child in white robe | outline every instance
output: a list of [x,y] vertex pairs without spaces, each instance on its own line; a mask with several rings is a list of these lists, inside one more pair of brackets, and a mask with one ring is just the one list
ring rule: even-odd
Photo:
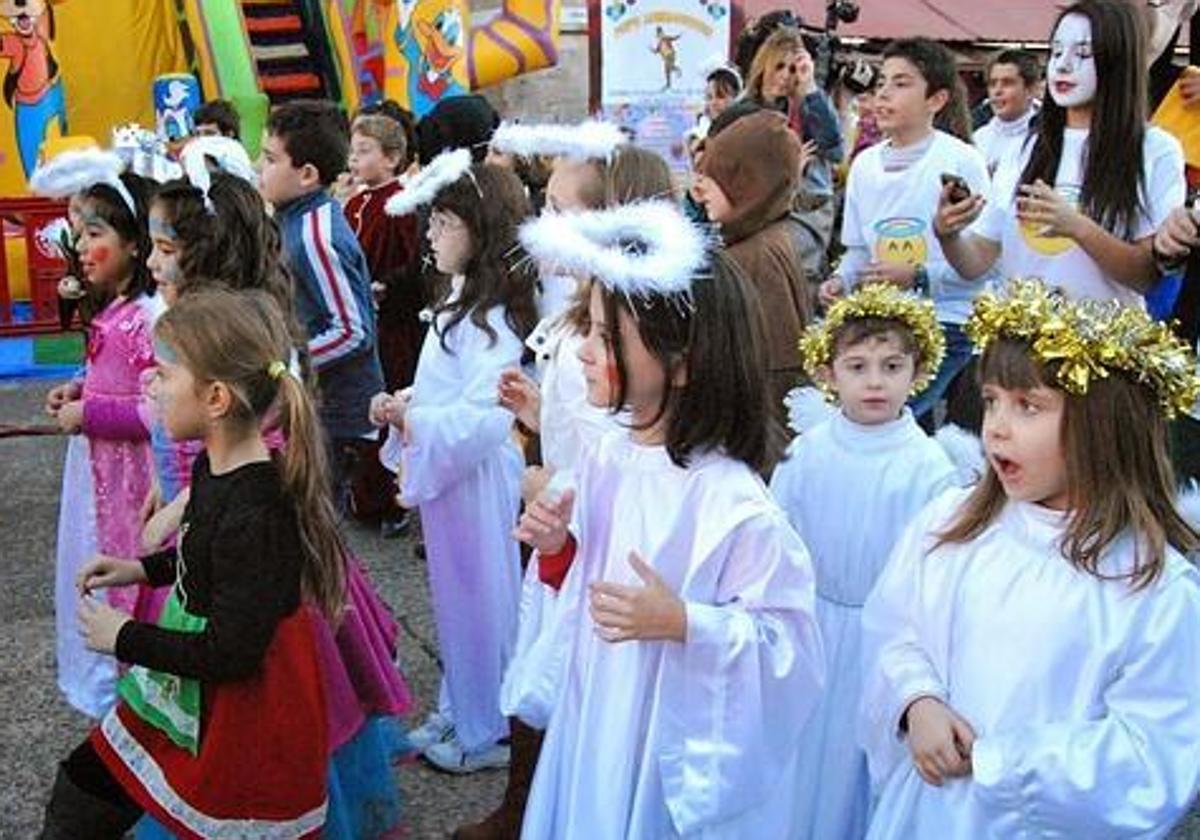
[[437,709],[409,738],[437,768],[460,774],[508,764],[508,722],[500,712],[499,688],[515,642],[521,575],[518,547],[511,534],[518,517],[522,456],[512,437],[513,415],[496,401],[500,372],[519,363],[525,338],[536,319],[532,276],[516,245],[517,226],[530,212],[520,181],[510,171],[490,164],[471,165],[469,153],[463,150],[437,158],[387,205],[398,214],[423,200],[431,202],[429,237],[438,270],[452,276],[450,293],[434,308],[434,323],[424,342],[411,391],[378,395],[372,402],[372,421],[392,426],[380,459],[397,474],[402,503],[419,507],[427,555],[430,590],[444,672]]
[[980,368],[985,406],[983,437],[989,469],[974,490],[947,493],[922,512],[897,547],[863,610],[866,689],[862,709],[864,746],[880,794],[868,838],[974,837],[1163,837],[1190,806],[1200,784],[1200,576],[1182,554],[1198,547],[1197,534],[1176,510],[1162,417],[1192,404],[1200,390],[1186,347],[1141,311],[1095,301],[1069,304],[1031,282],[1013,284],[1005,298],[983,295],[966,327],[983,355]]
[[[619,427],[619,418],[603,407],[592,406],[587,399],[587,386],[578,352],[586,331],[588,278],[580,279],[548,267],[539,279],[539,322],[525,343],[534,356],[536,379],[516,367],[502,373],[498,397],[530,434],[536,434],[542,464],[527,467],[522,482],[522,498],[531,502],[554,475],[566,481],[586,443]],[[672,176],[666,161],[655,152],[628,144],[626,136],[616,125],[589,120],[577,125],[504,124],[493,138],[491,149],[503,153],[557,156],[546,189],[546,212],[570,213],[671,194]],[[522,671],[509,668],[501,690],[501,710],[510,717],[511,758],[508,779],[500,806],[483,820],[456,828],[453,840],[494,840],[518,835],[540,748],[544,719],[522,719]],[[538,635],[543,617],[553,610],[553,598],[545,596],[537,580],[536,564],[529,564],[522,593],[515,659]]]
[[543,494],[523,514],[517,536],[535,547],[541,580],[557,592],[556,622],[542,624],[542,642],[525,653],[538,658],[549,722],[521,833],[525,839],[786,836],[793,790],[779,783],[793,772],[800,727],[820,693],[825,664],[813,613],[812,573],[806,551],[757,475],[770,461],[773,436],[759,318],[750,285],[725,256],[705,253],[704,241],[672,204],[649,202],[609,211],[539,219],[523,228],[522,239],[532,256],[592,274],[589,332],[580,353],[592,403],[629,412],[628,428],[611,433],[586,451],[578,462],[575,489]]
[[839,409],[831,418],[796,438],[771,478],[771,491],[810,551],[816,574],[817,616],[830,668],[824,695],[804,730],[795,788],[795,817],[790,837],[811,840],[853,840],[866,834],[870,799],[866,757],[858,745],[855,714],[861,694],[861,608],[892,549],[913,517],[932,499],[956,482],[954,467],[942,448],[921,429],[904,401],[920,392],[940,365],[945,344],[932,303],[883,284],[871,284],[834,303],[823,322],[809,328],[801,343],[806,371],[838,400]]

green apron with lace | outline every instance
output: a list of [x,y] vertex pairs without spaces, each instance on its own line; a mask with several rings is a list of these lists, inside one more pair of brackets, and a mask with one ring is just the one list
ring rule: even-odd
[[[164,733],[177,745],[196,756],[199,748],[201,705],[201,686],[199,681],[134,665],[120,678],[117,688],[118,694],[139,717]],[[188,613],[179,597],[179,583],[172,587],[157,626],[164,629],[184,633],[202,633],[208,619]]]

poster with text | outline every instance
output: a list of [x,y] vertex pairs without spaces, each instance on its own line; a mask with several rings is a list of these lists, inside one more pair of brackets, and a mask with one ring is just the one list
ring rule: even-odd
[[600,105],[604,114],[633,132],[638,143],[661,152],[676,169],[686,168],[686,148],[683,137],[702,109],[706,74],[727,60],[730,42],[731,0],[600,0]]

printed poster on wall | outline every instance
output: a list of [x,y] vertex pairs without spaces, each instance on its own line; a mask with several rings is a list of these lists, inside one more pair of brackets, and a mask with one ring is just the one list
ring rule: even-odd
[[602,113],[635,133],[636,142],[661,152],[676,169],[686,169],[687,163],[683,134],[693,125],[703,105],[706,74],[727,60],[730,41],[731,0],[600,0],[601,60],[600,101]]

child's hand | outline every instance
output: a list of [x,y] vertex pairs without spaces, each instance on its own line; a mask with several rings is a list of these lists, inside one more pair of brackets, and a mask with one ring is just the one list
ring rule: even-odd
[[540,428],[540,391],[537,383],[518,369],[508,369],[501,374],[498,388],[500,404],[513,413],[522,424],[532,432],[538,432]]
[[139,513],[139,521],[144,525],[149,522],[152,518],[163,506],[163,502],[160,484],[156,478],[152,480],[151,487],[144,500]]
[[411,397],[411,392],[406,389],[398,391],[393,394],[381,393],[372,398],[369,410],[369,419],[372,424],[380,427],[391,425],[403,431],[407,407]]
[[634,640],[661,640],[686,642],[686,609],[683,602],[636,552],[630,552],[629,563],[646,586],[630,586],[603,581],[590,584],[590,613],[601,637],[610,643]]
[[393,398],[392,395],[386,392],[380,392],[372,397],[369,406],[368,418],[370,423],[376,427],[381,428],[387,425],[386,410],[387,406]]
[[162,548],[170,536],[178,532],[180,527],[190,494],[190,488],[184,488],[170,503],[158,509],[145,523],[142,530],[142,547],[147,552],[154,552]]
[[521,498],[524,504],[529,505],[541,495],[553,476],[553,471],[547,468],[539,466],[530,466],[523,472],[520,487]]
[[910,704],[905,714],[908,734],[907,739],[915,767],[924,781],[935,786],[940,786],[949,778],[971,775],[971,754],[975,733],[965,719],[937,698],[927,696],[919,698]]
[[98,553],[92,560],[81,569],[76,578],[76,585],[81,595],[87,596],[97,589],[146,582],[144,569],[140,562],[120,559]]
[[843,281],[839,276],[835,275],[821,283],[818,290],[818,297],[820,302],[823,306],[828,307],[834,303],[837,299],[843,295],[845,290]]
[[860,285],[875,283],[892,285],[905,290],[912,288],[915,282],[916,274],[915,266],[902,263],[895,263],[876,261],[871,261],[859,274],[858,281]]
[[1053,188],[1039,179],[1032,184],[1024,184],[1019,187],[1019,196],[1017,200],[1017,217],[1023,223],[1037,226],[1039,236],[1076,238],[1080,222],[1085,218],[1082,213]]
[[81,635],[87,648],[102,653],[113,653],[120,629],[128,622],[133,620],[129,615],[113,608],[93,597],[85,596],[80,603],[78,614]]
[[70,401],[78,398],[80,388],[77,382],[68,382],[59,385],[49,391],[46,398],[45,407],[46,413],[52,416],[56,416],[63,405]]
[[568,489],[561,497],[556,499],[544,491],[524,511],[514,532],[515,538],[531,546],[544,555],[553,555],[562,551],[568,539],[568,528],[574,503],[575,493]]
[[966,229],[979,218],[986,202],[982,195],[973,194],[962,201],[954,202],[951,197],[955,187],[953,183],[943,184],[936,209],[933,225],[935,235],[941,239],[953,238]]
[[1194,247],[1200,246],[1200,231],[1192,210],[1186,207],[1179,207],[1172,211],[1154,236],[1154,252],[1169,260],[1184,260]]
[[60,431],[65,434],[74,434],[79,433],[82,427],[83,415],[82,400],[73,400],[63,404],[54,415],[57,421]]

